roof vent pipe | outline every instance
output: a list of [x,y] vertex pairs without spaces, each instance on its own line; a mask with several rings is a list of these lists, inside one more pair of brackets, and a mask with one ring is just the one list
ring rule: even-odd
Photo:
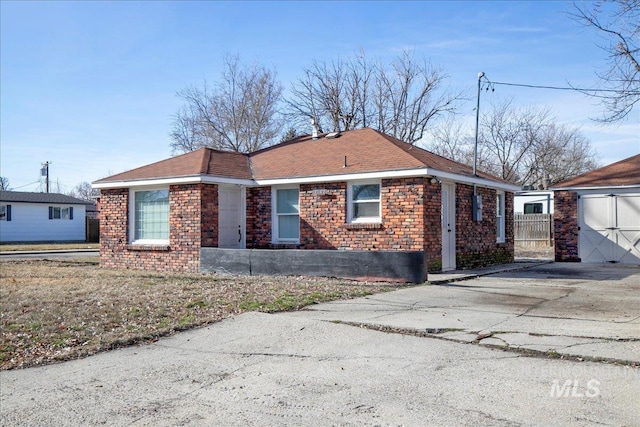
[[312,117],[310,121],[311,121],[312,133],[312,138],[315,139],[313,140],[318,139],[320,130],[315,118]]

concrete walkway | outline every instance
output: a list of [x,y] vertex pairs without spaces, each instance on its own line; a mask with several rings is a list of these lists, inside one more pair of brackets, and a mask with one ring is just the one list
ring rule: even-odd
[[553,263],[551,260],[516,260],[516,262],[508,264],[504,264],[468,270],[457,270],[440,273],[428,273],[428,283],[434,285],[472,279],[493,274],[510,272],[522,270],[541,265]]

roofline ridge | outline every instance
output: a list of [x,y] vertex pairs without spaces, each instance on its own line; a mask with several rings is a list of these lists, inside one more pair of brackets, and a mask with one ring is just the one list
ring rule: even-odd
[[269,151],[275,148],[298,143],[303,142],[302,139],[311,137],[312,136],[307,134],[305,135],[301,135],[289,140],[274,144],[267,147],[261,148],[255,151],[246,154],[250,157],[264,152]]
[[209,169],[209,164],[211,160],[212,155],[212,151],[211,150],[207,150],[208,147],[204,147],[205,149],[205,154],[202,159],[201,163],[200,172],[204,174],[207,174]]

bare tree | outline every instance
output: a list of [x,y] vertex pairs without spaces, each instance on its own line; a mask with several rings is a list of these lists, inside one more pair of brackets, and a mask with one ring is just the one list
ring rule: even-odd
[[385,133],[389,134],[407,142],[414,143],[422,138],[428,123],[438,116],[454,112],[458,102],[462,99],[460,94],[453,95],[442,90],[447,76],[435,68],[425,60],[416,62],[411,54],[405,51],[392,63],[390,69],[379,67],[376,82],[377,86],[376,95],[374,102],[377,108],[377,119],[376,128]]
[[557,183],[599,167],[596,154],[587,138],[576,128],[551,122],[542,128],[536,138],[535,146],[524,164],[526,171],[523,183],[537,184],[537,189],[546,189]]
[[224,70],[218,83],[210,88],[205,81],[203,87],[189,87],[177,93],[186,102],[174,118],[174,125],[171,134],[173,150],[187,152],[204,146],[224,150],[240,152],[251,152],[274,143],[282,127],[278,109],[282,92],[282,86],[276,79],[275,72],[255,64],[249,67],[242,65],[237,57],[225,56]]
[[305,133],[300,131],[294,127],[289,127],[285,133],[282,136],[279,141],[279,143],[285,142],[296,138],[305,134]]
[[474,143],[473,136],[469,129],[466,129],[464,122],[452,115],[445,121],[441,122],[439,126],[432,127],[428,133],[430,136],[428,143],[424,145],[431,152],[458,162],[471,165],[473,161],[473,151],[468,148]]
[[9,179],[6,177],[1,177],[0,175],[0,190],[5,191],[9,191],[10,189]]
[[601,47],[608,55],[608,69],[603,73],[596,73],[601,83],[600,90],[587,93],[601,99],[608,112],[599,120],[605,122],[615,122],[624,119],[640,100],[640,0],[610,0],[593,2],[581,2],[574,5],[573,17],[584,25],[595,29],[604,36],[605,42]]
[[314,61],[312,65],[304,70],[304,77],[300,79],[291,88],[292,98],[286,101],[290,110],[289,114],[299,125],[303,123],[307,125],[309,118],[313,118],[317,121],[321,128],[327,131],[345,131],[360,127],[367,127],[371,112],[369,102],[369,91],[370,83],[373,72],[373,65],[369,63],[362,52],[357,57],[347,60],[337,60],[330,63]]
[[[596,168],[598,164],[596,155],[587,138],[576,128],[557,124],[556,120],[548,109],[537,109],[530,107],[520,108],[514,107],[512,101],[500,101],[490,105],[489,112],[481,117],[479,129],[478,152],[478,169],[492,174],[519,185],[534,185],[540,188],[547,188],[553,184]],[[474,128],[465,129],[455,121],[451,120],[430,131],[431,139],[427,148],[436,153],[468,165],[473,165],[474,147]]]
[[94,196],[96,196],[100,192],[93,189],[90,183],[86,182],[82,182],[77,184],[72,191],[67,194],[70,196],[75,197],[83,200],[92,201]]
[[445,93],[443,86],[447,76],[435,69],[426,61],[416,61],[411,53],[403,52],[389,66],[367,60],[362,51],[352,58],[329,63],[317,61],[304,70],[305,75],[293,85],[291,98],[287,100],[291,114],[299,120],[306,120],[310,117],[315,118],[324,130],[347,130],[363,127],[371,127],[408,142],[414,143],[423,137],[427,124],[440,115],[454,111],[461,96]]
[[478,144],[484,149],[485,166],[491,173],[511,182],[522,182],[527,179],[526,172],[522,166],[535,146],[540,130],[550,122],[550,114],[548,110],[536,110],[532,108],[514,108],[512,101],[505,101],[498,104],[492,104],[490,114],[483,115],[480,121]]

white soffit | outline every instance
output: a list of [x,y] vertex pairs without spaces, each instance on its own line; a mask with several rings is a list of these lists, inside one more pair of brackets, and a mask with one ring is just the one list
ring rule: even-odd
[[127,181],[116,181],[91,184],[93,188],[100,189],[145,187],[203,183],[212,184],[226,184],[250,187],[263,186],[300,184],[330,182],[376,179],[413,177],[436,177],[446,180],[462,183],[479,185],[485,187],[514,192],[520,190],[519,186],[490,180],[479,177],[473,177],[445,172],[433,169],[421,168],[417,169],[384,171],[332,175],[303,177],[249,180],[201,175],[185,177],[174,177]]

